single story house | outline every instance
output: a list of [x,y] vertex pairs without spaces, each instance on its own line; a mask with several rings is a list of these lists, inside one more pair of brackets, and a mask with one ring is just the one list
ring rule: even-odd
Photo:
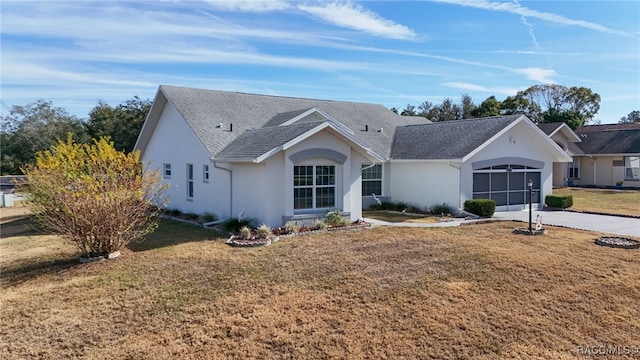
[[558,187],[567,186],[569,182],[579,177],[579,159],[575,157],[576,153],[583,153],[575,144],[581,141],[580,137],[564,122],[555,122],[553,123],[539,123],[538,127],[544,132],[565,151],[572,157],[573,161],[569,163],[561,162],[555,162],[553,165],[553,186]]
[[612,186],[621,181],[623,187],[640,187],[640,123],[627,123],[623,124],[611,124],[584,126],[576,129],[576,134],[580,137],[581,141],[575,144],[574,164],[581,172],[578,177],[572,179],[575,185]]
[[291,220],[305,220],[323,216],[329,209],[343,210],[353,220],[362,218],[362,210],[378,200],[401,201],[425,208],[444,203],[459,209],[468,198],[490,198],[495,200],[499,210],[521,210],[527,202],[527,182],[532,179],[535,192],[534,205],[541,206],[541,200],[552,191],[553,162],[570,162],[572,157],[524,115],[516,115],[433,123],[423,118],[401,116],[377,104],[297,98],[188,88],[162,85],[158,90],[135,147],[151,168],[160,170],[165,180],[170,183],[170,208],[197,213],[212,212],[223,218],[234,217],[240,213],[274,227]]

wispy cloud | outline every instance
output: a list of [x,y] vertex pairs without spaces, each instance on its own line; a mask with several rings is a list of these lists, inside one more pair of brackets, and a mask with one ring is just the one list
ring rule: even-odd
[[489,87],[482,85],[474,84],[463,82],[446,82],[441,85],[453,88],[468,91],[482,92],[506,95],[513,95],[517,93],[520,89],[511,88]]
[[281,10],[289,8],[289,4],[287,2],[278,0],[205,0],[209,5],[216,9],[226,11],[258,12],[265,12]]
[[553,69],[544,69],[536,67],[530,67],[528,68],[514,69],[514,72],[519,73],[525,75],[526,78],[546,84],[554,83],[555,82],[554,78],[558,75]]
[[329,23],[342,27],[348,28],[386,38],[395,39],[413,39],[418,36],[414,31],[407,27],[386,19],[371,11],[366,9],[359,5],[348,2],[334,2],[334,3],[322,5],[299,5],[298,9],[313,15]]
[[505,12],[527,17],[534,18],[563,25],[580,27],[596,31],[625,36],[632,36],[630,34],[603,26],[598,24],[582,20],[577,20],[553,13],[536,11],[522,6],[518,3],[508,2],[497,2],[481,0],[430,0],[434,2],[444,3],[488,10],[493,11]]

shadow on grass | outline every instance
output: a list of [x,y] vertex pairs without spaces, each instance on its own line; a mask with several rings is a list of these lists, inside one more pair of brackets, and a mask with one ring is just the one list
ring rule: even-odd
[[51,233],[45,231],[38,223],[33,215],[25,215],[4,221],[1,225],[1,230],[0,234],[2,239],[7,239],[13,237],[20,236],[24,236],[47,235]]
[[11,286],[18,285],[32,279],[49,274],[53,274],[72,267],[79,265],[78,257],[77,255],[72,257],[67,257],[50,260],[43,259],[38,261],[18,266],[14,268],[2,268],[2,282],[3,286]]
[[188,224],[173,220],[166,219],[162,219],[159,224],[158,228],[152,233],[146,236],[142,241],[129,244],[127,247],[134,252],[144,251],[182,244],[182,243],[195,242],[209,240],[217,240],[224,239],[225,235],[217,231],[211,229],[207,229]]

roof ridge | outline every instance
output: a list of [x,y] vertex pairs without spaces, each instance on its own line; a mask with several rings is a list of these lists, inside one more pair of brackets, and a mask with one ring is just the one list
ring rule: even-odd
[[419,124],[415,124],[403,125],[407,127],[412,126],[434,125],[439,124],[453,124],[465,122],[479,121],[483,120],[496,119],[507,119],[512,117],[517,118],[524,115],[518,114],[512,114],[510,115],[493,116],[487,117],[481,117],[461,119],[450,120],[440,121],[436,121],[428,123]]
[[347,103],[356,104],[373,105],[384,106],[381,104],[369,102],[359,102],[355,101],[339,100],[325,99],[305,97],[301,97],[282,95],[274,95],[254,93],[238,91],[224,90],[219,90],[200,88],[180,86],[170,85],[159,85],[162,87],[168,87],[182,89],[186,89],[200,91],[233,94],[256,96],[261,97],[280,98],[284,99],[305,100],[318,101],[332,103]]

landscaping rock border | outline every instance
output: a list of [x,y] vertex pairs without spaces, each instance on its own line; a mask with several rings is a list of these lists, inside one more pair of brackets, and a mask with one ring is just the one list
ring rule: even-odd
[[278,241],[283,238],[287,238],[329,232],[357,230],[371,227],[370,223],[359,222],[361,223],[353,224],[348,226],[330,227],[323,229],[309,231],[299,232],[277,236],[269,239],[251,239],[253,240],[240,239],[233,235],[225,242],[232,247],[247,247],[245,248],[253,247],[268,246]]
[[600,237],[595,240],[595,244],[602,246],[613,247],[611,248],[633,249],[640,249],[640,241],[634,240],[629,238],[621,237]]

